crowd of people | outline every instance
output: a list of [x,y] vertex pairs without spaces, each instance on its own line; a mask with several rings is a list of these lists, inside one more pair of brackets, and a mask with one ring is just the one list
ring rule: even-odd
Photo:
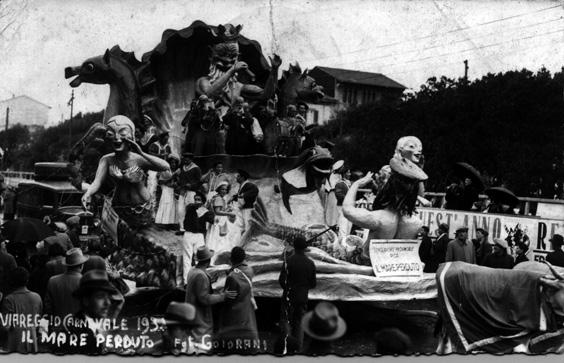
[[[490,242],[488,231],[481,228],[476,228],[476,239],[468,240],[468,227],[460,227],[455,231],[454,239],[449,239],[449,226],[443,223],[439,225],[434,237],[430,237],[430,229],[425,225],[420,230],[421,240],[419,251],[420,260],[425,264],[423,272],[435,273],[441,263],[452,261],[460,261],[498,269],[511,269],[518,264],[529,260],[527,254],[529,246],[526,240],[520,239],[516,241],[510,238],[506,239],[495,238]],[[564,267],[564,252],[562,248],[564,240],[560,234],[554,234],[551,240],[553,252],[547,253],[546,260],[556,266]]]

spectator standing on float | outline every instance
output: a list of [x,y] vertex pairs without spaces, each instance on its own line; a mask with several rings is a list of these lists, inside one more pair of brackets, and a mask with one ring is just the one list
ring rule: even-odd
[[173,174],[177,169],[179,162],[179,157],[175,154],[170,154],[167,159],[170,166],[170,171],[166,171],[159,173],[158,182],[161,188],[161,193],[157,211],[155,218],[155,223],[165,225],[175,225],[177,221],[176,212],[177,207],[174,195],[174,186],[175,182],[173,176]]
[[463,227],[456,230],[455,239],[449,242],[447,248],[445,262],[455,261],[461,261],[474,264],[476,263],[476,258],[473,244],[468,240],[468,228]]
[[241,233],[242,233],[249,228],[248,224],[250,219],[251,213],[254,207],[254,204],[257,199],[259,192],[258,187],[253,183],[249,181],[250,174],[244,170],[238,169],[236,176],[236,180],[239,185],[239,189],[237,193],[238,203],[242,216],[242,222],[243,224]]
[[206,200],[205,197],[201,192],[197,192],[194,198],[194,203],[190,204],[186,207],[186,212],[184,222],[184,227],[185,231],[183,236],[181,249],[183,265],[183,281],[187,282],[187,275],[192,266],[192,260],[194,252],[199,248],[205,245],[206,223],[213,224],[215,215],[203,206]]
[[206,335],[211,337],[213,330],[213,323],[212,306],[237,297],[237,292],[228,290],[221,293],[214,294],[211,286],[212,282],[206,270],[210,265],[214,253],[205,246],[198,249],[196,255],[196,266],[190,270],[187,276],[186,295],[185,301],[195,307],[196,311],[196,316],[194,322],[193,334],[195,342],[201,342]]
[[201,180],[202,176],[200,167],[193,162],[190,157],[185,155],[181,163],[181,167],[174,173],[173,177],[177,187],[176,191],[178,195],[177,208],[177,216],[180,230],[178,234],[183,234],[184,230],[183,224],[185,215],[186,206],[194,202],[194,194],[201,189]]
[[518,242],[515,247],[515,251],[516,255],[514,266],[522,262],[526,262],[529,261],[529,260],[526,255],[527,250],[528,252],[528,246],[524,243],[522,242]]
[[262,143],[264,139],[264,134],[259,122],[257,118],[252,115],[250,111],[250,106],[246,101],[243,105],[243,110],[245,117],[252,118],[251,132],[253,136],[255,143],[253,148],[252,153],[257,154],[262,154],[264,149]]
[[[245,263],[246,254],[242,248],[237,246],[232,249],[230,256],[231,268],[226,278],[224,290],[236,291],[237,295],[236,299],[228,300],[222,305],[219,319],[218,338],[222,347],[221,341],[226,343],[238,339],[249,339],[253,342],[258,338],[258,332],[255,311],[257,307],[253,294],[252,278],[254,274],[252,268]],[[228,349],[229,353],[250,354],[256,353],[256,349],[252,349],[254,344],[252,342],[250,347],[240,347],[234,346],[234,350]],[[227,352],[222,350],[223,354]]]
[[313,261],[304,254],[307,247],[306,240],[302,237],[296,237],[293,242],[294,250],[294,254],[284,261],[279,278],[279,283],[283,290],[281,309],[281,324],[284,334],[291,335],[296,338],[301,349],[303,342],[303,338],[302,319],[307,310],[308,296],[309,290],[315,288],[316,284],[316,269]]
[[472,241],[474,245],[475,249],[477,264],[480,265],[484,265],[484,261],[487,256],[492,253],[492,247],[488,240],[488,232],[482,228],[476,228],[476,239]]
[[83,256],[81,248],[73,248],[66,252],[65,263],[67,269],[65,273],[54,276],[49,279],[47,286],[47,290],[44,303],[44,313],[58,316],[62,318],[69,314],[76,314],[80,308],[79,301],[73,296],[73,292],[78,289],[82,275],[83,264],[88,260],[88,257]]
[[235,100],[232,107],[223,118],[223,122],[227,130],[225,150],[227,154],[234,155],[248,155],[253,153],[255,148],[256,143],[252,133],[253,118],[245,114],[243,107],[244,102],[242,98]]
[[556,266],[564,267],[564,252],[561,247],[564,245],[564,237],[559,234],[554,234],[552,238],[549,240],[552,244],[553,251],[547,254],[546,261]]
[[[37,293],[28,290],[26,286],[29,279],[29,273],[24,267],[17,267],[9,272],[9,280],[11,285],[14,289],[10,294],[3,299],[0,309],[0,314],[10,314],[22,317],[41,315],[43,311],[43,306],[41,298]],[[21,327],[11,325],[0,327],[0,329],[8,330],[8,338],[6,348],[8,352],[31,353],[38,353],[38,345],[37,332],[35,327]]]
[[229,177],[224,171],[223,162],[219,161],[219,162],[214,163],[212,168],[205,174],[202,177],[203,188],[206,194],[206,199],[210,199],[214,195],[219,183],[224,182],[229,182]]
[[493,252],[486,256],[484,260],[484,266],[493,268],[504,269],[511,269],[514,265],[514,261],[512,256],[507,253],[508,245],[507,241],[497,238],[494,241]]

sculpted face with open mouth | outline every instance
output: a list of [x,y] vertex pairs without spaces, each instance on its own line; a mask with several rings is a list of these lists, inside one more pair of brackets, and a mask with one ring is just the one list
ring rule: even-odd
[[135,129],[133,122],[124,116],[116,116],[111,119],[107,124],[106,138],[112,143],[115,152],[120,152],[128,150],[128,141],[133,140]]

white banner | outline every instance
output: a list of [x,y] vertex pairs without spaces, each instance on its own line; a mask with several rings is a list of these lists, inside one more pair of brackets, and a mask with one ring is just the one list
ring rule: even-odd
[[105,198],[104,201],[103,208],[101,216],[101,227],[103,231],[109,234],[116,244],[118,243],[118,236],[117,232],[119,220],[119,217],[111,205],[111,202],[109,198]]
[[423,265],[420,260],[418,253],[420,240],[378,240],[374,239],[370,241],[369,251],[371,263],[375,274],[377,278],[416,277],[421,277],[423,272]]
[[505,215],[481,213],[429,208],[417,208],[418,215],[424,225],[429,227],[432,235],[441,223],[449,224],[449,237],[454,239],[454,233],[457,228],[462,227],[469,227],[468,236],[472,240],[475,236],[477,227],[488,231],[490,243],[495,238],[506,239],[508,235],[514,231],[518,225],[530,239],[530,244],[529,249],[534,257],[534,261],[543,261],[547,253],[551,251],[552,246],[549,240],[554,234],[560,234],[564,235],[564,220],[546,219],[538,217],[517,215]]

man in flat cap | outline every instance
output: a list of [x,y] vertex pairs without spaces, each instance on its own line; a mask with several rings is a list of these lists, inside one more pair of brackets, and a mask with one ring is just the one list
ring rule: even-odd
[[469,263],[476,264],[476,259],[475,250],[472,242],[468,240],[468,227],[462,227],[457,229],[455,235],[455,239],[449,242],[447,249],[446,258],[446,262],[453,261],[461,261]]

